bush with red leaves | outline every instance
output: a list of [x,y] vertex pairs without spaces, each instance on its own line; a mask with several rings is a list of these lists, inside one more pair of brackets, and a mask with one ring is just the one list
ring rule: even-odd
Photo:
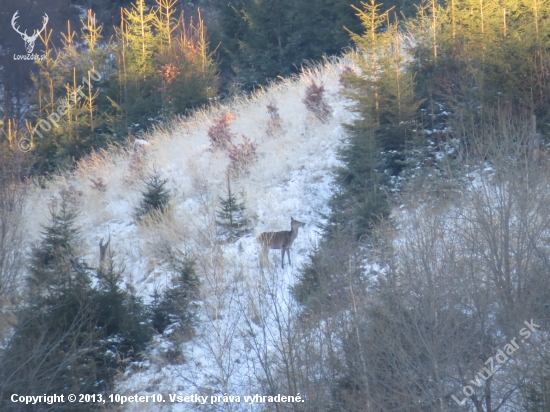
[[228,153],[231,160],[231,168],[236,172],[246,172],[249,165],[255,161],[257,157],[256,148],[257,150],[257,144],[249,139],[243,135],[243,143],[237,144],[236,145],[232,144],[228,147]]
[[277,132],[282,131],[282,120],[280,116],[278,111],[278,107],[276,106],[275,102],[271,101],[266,107],[269,115],[270,115],[270,119],[268,123],[268,127],[267,134],[269,135],[273,135]]
[[325,100],[323,95],[325,90],[323,83],[319,86],[312,80],[311,84],[306,88],[306,93],[305,97],[302,101],[306,106],[308,110],[315,114],[315,115],[321,122],[325,123],[331,114],[330,108],[328,104]]
[[229,126],[234,121],[234,116],[230,113],[224,115],[220,118],[214,121],[214,123],[208,130],[208,135],[211,141],[212,146],[216,149],[229,148],[232,140],[235,135],[230,131]]

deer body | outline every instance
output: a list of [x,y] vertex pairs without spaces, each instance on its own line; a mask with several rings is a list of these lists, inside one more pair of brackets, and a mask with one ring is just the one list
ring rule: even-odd
[[291,231],[265,232],[261,234],[256,238],[262,247],[262,252],[261,261],[265,259],[270,249],[281,249],[281,265],[284,270],[284,258],[285,252],[287,253],[289,266],[291,263],[289,250],[298,234],[299,228],[305,226],[305,223],[295,220],[291,218]]

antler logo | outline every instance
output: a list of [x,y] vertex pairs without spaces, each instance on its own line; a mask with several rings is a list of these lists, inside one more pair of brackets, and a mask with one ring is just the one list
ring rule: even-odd
[[49,20],[48,14],[44,13],[43,23],[43,27],[39,30],[35,30],[32,36],[27,35],[26,30],[22,33],[19,29],[19,26],[16,27],[16,21],[18,17],[18,10],[13,15],[11,23],[13,28],[17,33],[21,35],[22,38],[25,42],[25,47],[28,54],[32,53],[34,48],[36,39],[38,38],[39,34],[43,32]]

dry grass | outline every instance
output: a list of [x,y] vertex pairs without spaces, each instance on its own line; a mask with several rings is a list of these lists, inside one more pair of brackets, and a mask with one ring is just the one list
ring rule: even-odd
[[[111,234],[112,246],[125,262],[135,279],[147,279],[148,257],[161,259],[160,250],[168,245],[182,247],[203,248],[213,244],[209,236],[215,236],[212,219],[218,197],[223,194],[226,171],[232,160],[228,151],[211,150],[212,145],[209,133],[214,123],[230,112],[234,116],[228,132],[237,136],[247,136],[250,156],[257,158],[256,163],[246,161],[248,173],[239,175],[234,184],[235,192],[246,192],[246,207],[257,223],[256,232],[287,227],[290,214],[297,216],[311,211],[297,207],[294,201],[269,190],[282,182],[288,182],[293,172],[304,168],[311,171],[311,181],[330,166],[320,158],[319,165],[309,164],[304,158],[317,155],[312,148],[329,147],[338,142],[341,121],[350,121],[349,112],[338,109],[326,123],[312,122],[311,116],[301,100],[312,82],[324,85],[324,98],[331,102],[340,101],[338,77],[348,61],[334,61],[325,65],[310,69],[303,75],[277,82],[247,98],[240,97],[224,105],[217,105],[198,111],[193,115],[156,128],[143,138],[152,143],[136,152],[129,147],[118,147],[108,151],[98,151],[81,161],[74,172],[60,176],[46,183],[44,189],[34,184],[28,208],[27,228],[31,237],[36,238],[42,224],[48,223],[48,202],[63,190],[78,188],[79,225],[83,236],[83,248],[89,261],[97,261],[99,240]],[[138,227],[133,220],[133,212],[140,199],[141,179],[144,170],[151,168],[154,164],[169,180],[168,184],[173,194],[173,214],[153,227]],[[242,145],[242,153],[247,145],[245,141],[234,146]]]

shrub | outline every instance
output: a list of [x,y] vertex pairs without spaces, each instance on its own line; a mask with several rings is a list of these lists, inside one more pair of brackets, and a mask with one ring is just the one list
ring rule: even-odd
[[322,123],[326,122],[329,117],[331,113],[330,107],[324,98],[324,85],[322,84],[319,86],[312,80],[310,85],[306,89],[306,93],[305,97],[302,101],[306,106],[308,110],[312,112]]
[[243,143],[237,144],[238,145],[231,144],[228,148],[228,153],[231,160],[231,168],[236,172],[246,172],[249,165],[255,161],[257,157],[256,148],[257,150],[257,144],[249,139],[243,135]]
[[234,117],[231,113],[227,113],[220,118],[214,121],[214,123],[208,130],[208,135],[211,141],[212,146],[216,149],[220,149],[229,147],[234,136],[234,135],[229,129],[230,124],[234,121]]
[[276,107],[275,102],[271,101],[266,107],[269,115],[270,115],[270,121],[269,119],[268,124],[267,135],[273,135],[274,133],[282,130],[282,120],[279,114],[277,106]]
[[102,178],[100,176],[97,180],[91,179],[90,180],[92,183],[92,188],[101,192],[106,192],[107,188]]

